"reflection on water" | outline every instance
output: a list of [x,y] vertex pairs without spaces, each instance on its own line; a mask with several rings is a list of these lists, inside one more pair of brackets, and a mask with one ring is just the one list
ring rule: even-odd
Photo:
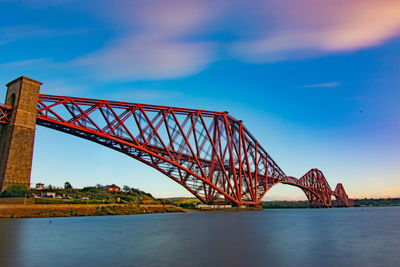
[[20,220],[4,220],[0,219],[0,266],[12,266],[15,261],[13,257],[9,257],[12,255],[15,255],[15,250],[18,246],[18,241],[20,238],[20,232],[21,226],[24,222]]
[[86,266],[261,266],[400,266],[400,207],[381,208],[311,209],[247,211],[235,212],[203,212],[122,216],[25,219],[0,219],[0,266],[69,266],[73,265]]

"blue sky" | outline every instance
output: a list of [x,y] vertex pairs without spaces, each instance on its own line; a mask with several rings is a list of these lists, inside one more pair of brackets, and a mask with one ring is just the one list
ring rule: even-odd
[[[287,175],[299,177],[314,167],[323,171],[332,188],[341,181],[350,197],[400,197],[400,144],[399,140],[400,120],[400,2],[396,0],[332,1],[303,0],[237,1],[186,1],[182,0],[166,1],[157,0],[141,1],[35,1],[0,1],[0,80],[4,84],[22,75],[41,81],[43,93],[225,111],[242,121],[270,154]],[[119,153],[78,138],[38,126],[34,154],[32,183],[41,182],[61,186],[67,179],[75,187],[97,184],[126,184],[152,193],[156,196],[190,196],[185,190],[155,170]],[[302,190],[279,184],[268,193],[266,199],[305,199]],[[4,99],[5,90],[0,90],[0,99]]]

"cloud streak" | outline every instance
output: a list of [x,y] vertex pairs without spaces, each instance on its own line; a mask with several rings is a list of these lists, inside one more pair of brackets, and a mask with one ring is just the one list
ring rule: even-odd
[[[121,1],[116,4],[103,3],[98,5],[96,12],[115,27],[118,37],[91,54],[80,57],[72,63],[85,70],[89,69],[97,75],[106,79],[128,79],[132,80],[177,78],[196,74],[225,56],[251,63],[263,63],[302,59],[342,52],[354,51],[382,44],[400,33],[400,0],[370,0],[356,1],[336,0],[332,1],[306,0],[291,1],[287,0],[256,0],[249,2],[234,0],[201,0],[181,0],[165,1],[159,0],[139,1]],[[219,39],[220,34],[232,36],[228,41]]]
[[35,58],[37,59],[33,59],[17,61],[2,63],[0,64],[0,68],[5,69],[12,69],[12,68],[16,69],[26,67],[31,67],[37,65],[43,64],[47,64],[48,63],[48,59],[44,58]]
[[101,9],[114,10],[104,15],[114,24],[121,25],[126,29],[125,35],[110,42],[104,47],[93,53],[79,58],[71,63],[83,69],[90,69],[94,74],[106,79],[146,80],[176,78],[187,76],[200,72],[217,59],[216,46],[212,41],[203,40],[199,38],[191,39],[190,36],[198,34],[205,26],[213,13],[208,10],[202,1],[187,1],[176,0],[172,1],[121,1],[122,5],[114,6],[103,5]]
[[121,91],[117,93],[114,92],[108,96],[111,99],[124,99],[124,101],[133,102],[152,100],[156,99],[169,98],[180,97],[183,95],[182,92],[177,91],[165,90],[143,89],[135,89],[133,90],[125,91]]
[[38,27],[34,25],[17,25],[19,26],[4,27],[0,29],[0,45],[17,41],[33,39],[44,38],[53,38],[57,36],[64,36],[81,34],[87,32],[87,29],[55,29]]
[[73,62],[73,64],[82,68],[88,68],[105,78],[110,79],[155,79],[176,78],[191,75],[204,69],[208,64],[214,60],[214,56],[212,44],[199,42],[180,42],[172,40],[159,38],[155,36],[142,36],[130,38],[122,39],[115,42],[103,49],[81,58]]
[[327,83],[311,84],[302,86],[299,88],[328,88],[337,87],[341,85],[341,83],[339,82],[325,82]]
[[[339,0],[331,1],[308,0],[294,1],[258,1],[253,7],[265,11],[254,18],[253,25],[261,30],[249,38],[233,43],[231,47],[231,52],[243,60],[251,62],[272,62],[311,57],[337,52],[352,51],[378,45],[400,33],[400,1],[394,0],[374,0],[352,1]],[[271,30],[263,31],[263,26]]]

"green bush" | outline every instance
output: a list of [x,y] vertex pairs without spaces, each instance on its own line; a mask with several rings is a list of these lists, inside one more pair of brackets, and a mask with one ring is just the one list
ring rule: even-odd
[[4,198],[17,197],[22,197],[26,196],[29,197],[31,196],[31,192],[30,191],[25,185],[20,184],[16,184],[8,187],[2,192],[0,193],[0,197]]
[[179,206],[183,208],[190,209],[195,209],[196,205],[192,202],[193,203],[187,202],[185,203],[179,203]]
[[98,193],[102,191],[101,189],[94,187],[84,187],[81,191],[81,192],[88,193]]

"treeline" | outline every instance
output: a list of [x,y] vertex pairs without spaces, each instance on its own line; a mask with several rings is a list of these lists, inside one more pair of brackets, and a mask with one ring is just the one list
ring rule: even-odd
[[136,197],[138,196],[145,199],[154,199],[154,198],[151,194],[135,188],[124,185],[122,188],[121,192],[117,192],[107,191],[107,186],[99,184],[95,185],[97,186],[91,186],[85,187],[82,189],[72,189],[72,187],[68,189],[60,189],[54,191],[56,191],[60,190],[60,192],[66,191],[67,194],[68,190],[76,191],[81,194],[83,194],[86,196],[101,197],[105,198],[111,194],[113,196],[118,196],[122,197],[127,195],[131,197]]
[[381,198],[379,199],[366,198],[362,199],[353,199],[350,201],[354,207],[369,206],[399,206],[400,204],[400,198]]
[[[349,199],[349,203],[351,207],[376,206],[400,206],[400,198],[382,198],[378,199],[366,198],[364,199]],[[310,205],[308,201],[270,201],[266,202],[263,202],[262,205],[263,208],[300,208],[310,208]],[[336,200],[332,200],[332,206],[336,208]]]
[[165,202],[171,205],[176,205],[183,208],[190,209],[195,209],[195,208],[197,204],[201,204],[201,201],[196,198],[190,197],[172,197],[164,199]]
[[264,202],[263,201],[262,206],[264,209],[283,208],[310,208],[310,205],[308,201],[267,201],[269,202]]

